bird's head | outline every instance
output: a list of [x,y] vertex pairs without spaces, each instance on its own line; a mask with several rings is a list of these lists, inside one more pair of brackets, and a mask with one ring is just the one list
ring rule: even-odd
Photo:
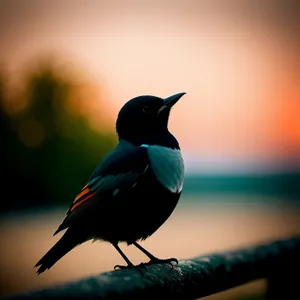
[[178,93],[166,98],[161,98],[153,96],[147,95],[136,97],[128,101],[121,109],[117,117],[116,128],[119,138],[126,140],[134,144],[139,145],[144,143],[153,137],[162,135],[168,131],[168,121],[171,108],[185,93]]

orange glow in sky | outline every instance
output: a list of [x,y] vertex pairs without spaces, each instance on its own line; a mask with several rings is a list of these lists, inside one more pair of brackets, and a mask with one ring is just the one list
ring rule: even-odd
[[44,54],[54,53],[80,65],[90,74],[91,78],[105,89],[105,94],[115,116],[125,101],[140,94],[150,94],[163,97],[178,92],[187,93],[171,112],[170,128],[179,140],[183,151],[190,157],[214,157],[250,158],[256,161],[277,160],[287,156],[299,161],[300,155],[300,96],[299,79],[300,75],[298,54],[299,40],[282,29],[282,23],[273,20],[265,13],[251,15],[251,9],[242,9],[241,3],[252,3],[248,1],[240,1],[238,6],[234,1],[228,1],[226,7],[215,1],[62,1],[43,2],[37,1],[18,2],[14,1],[3,1],[0,17],[2,23],[0,31],[1,42],[0,54],[6,67],[13,72]]

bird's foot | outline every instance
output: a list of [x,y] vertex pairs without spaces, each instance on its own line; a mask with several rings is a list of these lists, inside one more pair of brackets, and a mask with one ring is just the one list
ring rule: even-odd
[[122,265],[118,265],[114,266],[114,270],[119,270],[130,269],[134,268],[141,269],[147,269],[147,267],[145,263],[141,263],[138,265],[129,264],[126,266]]
[[178,260],[175,258],[161,259],[154,257],[148,262],[146,263],[141,263],[138,265],[129,264],[126,266],[122,265],[118,265],[114,266],[114,270],[118,270],[133,269],[133,268],[140,269],[147,269],[147,265],[156,264],[162,264],[167,263],[171,265],[172,267],[174,266],[173,263],[178,264]]
[[145,269],[146,271],[147,267],[147,264],[145,263],[140,263],[140,264],[135,266],[136,268]]
[[171,265],[172,267],[174,266],[173,263],[177,264],[176,265],[178,264],[178,260],[175,258],[161,259],[157,258],[153,258],[146,264],[156,264],[167,263]]
[[134,265],[132,264],[128,264],[127,266],[121,265],[116,265],[114,266],[114,270],[119,270],[130,269],[134,267]]

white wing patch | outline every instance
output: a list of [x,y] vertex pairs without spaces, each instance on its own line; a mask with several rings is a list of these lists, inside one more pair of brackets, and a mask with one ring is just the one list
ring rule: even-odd
[[163,186],[173,193],[177,193],[181,192],[183,186],[184,178],[184,162],[180,150],[170,148],[161,146],[153,145],[149,145],[147,148],[150,162],[152,169],[158,180]]

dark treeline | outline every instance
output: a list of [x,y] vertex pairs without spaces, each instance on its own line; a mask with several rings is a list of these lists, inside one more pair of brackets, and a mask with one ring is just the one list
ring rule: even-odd
[[[50,62],[28,71],[19,84],[23,91],[18,93],[9,90],[5,76],[0,76],[0,127],[1,149],[0,161],[1,179],[1,212],[13,209],[21,209],[29,207],[55,204],[64,202],[69,203],[85,183],[98,162],[102,159],[107,152],[111,150],[116,142],[113,125],[111,130],[107,130],[108,126],[103,126],[102,131],[97,131],[90,126],[87,117],[83,113],[77,114],[72,111],[71,107],[76,104],[76,81],[71,78],[72,76],[57,72]],[[24,108],[12,113],[7,108],[21,102]],[[102,99],[96,99],[103,110],[108,109],[103,103]],[[80,101],[96,101],[88,98]]]

